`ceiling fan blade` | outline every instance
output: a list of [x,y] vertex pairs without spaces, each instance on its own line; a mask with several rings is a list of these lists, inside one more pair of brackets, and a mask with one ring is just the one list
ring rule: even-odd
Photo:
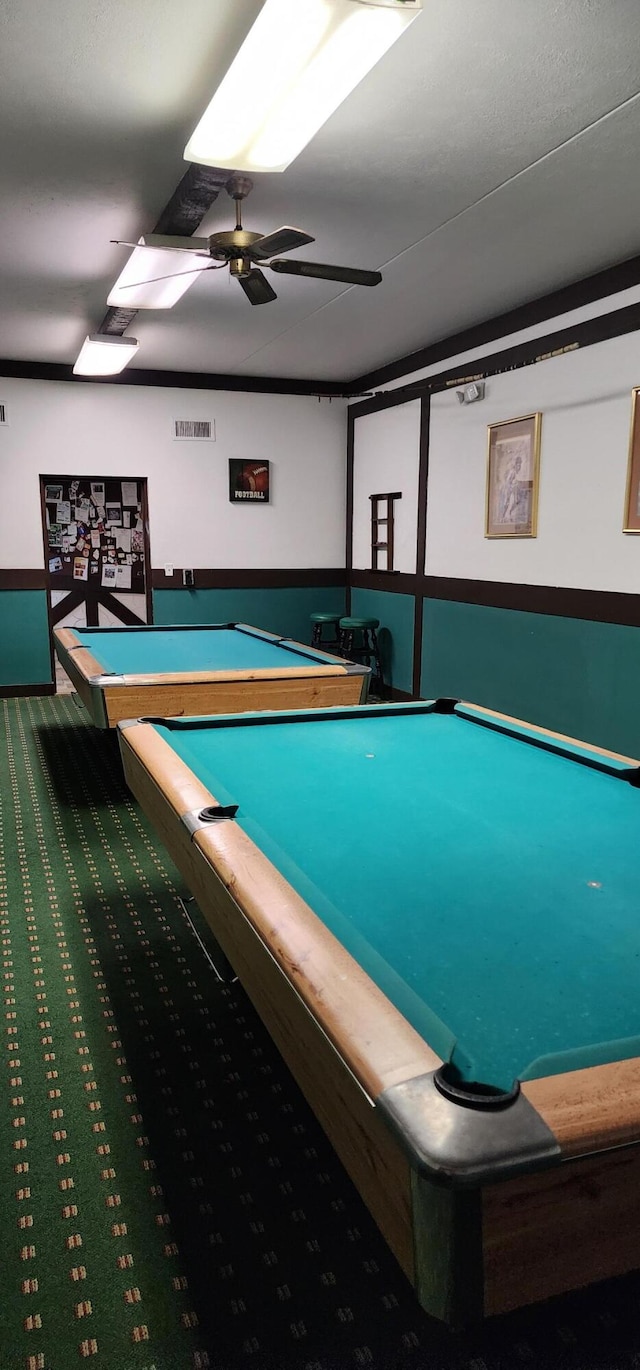
[[159,277],[146,279],[138,282],[129,282],[119,286],[119,290],[130,289],[134,289],[161,281],[173,279],[177,276],[185,276],[198,275],[200,276],[209,270],[223,270],[227,263],[217,264],[212,263],[204,268],[194,268],[193,270],[185,272],[174,272]]
[[268,264],[270,268],[281,274],[288,274],[372,287],[377,285],[383,280],[380,272],[307,261],[293,261],[286,259],[277,259]]
[[239,282],[251,304],[255,306],[270,302],[278,297],[261,270],[252,270],[247,276],[237,276]]
[[382,280],[381,272],[305,261],[291,261],[287,259],[277,259],[268,264],[270,268],[278,273],[296,275],[372,287],[378,285]]
[[251,255],[253,259],[260,261],[273,256],[278,253],[289,251],[315,241],[314,237],[292,226],[282,226],[282,227],[263,237],[251,247]]
[[142,236],[139,242],[132,242],[124,240],[110,240],[112,244],[134,249],[147,248],[158,250],[189,252],[194,255],[210,257],[209,240],[205,238],[172,237],[165,235],[149,235]]
[[153,234],[143,234],[139,245],[152,248],[200,253],[204,255],[209,255],[209,238],[189,236],[177,236]]

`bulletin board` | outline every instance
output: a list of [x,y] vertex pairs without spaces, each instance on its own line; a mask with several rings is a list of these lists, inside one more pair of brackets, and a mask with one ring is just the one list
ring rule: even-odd
[[146,481],[128,479],[57,476],[45,476],[41,481],[45,551],[50,589],[86,591],[87,596],[100,598],[109,593],[127,592],[145,594],[147,580]]

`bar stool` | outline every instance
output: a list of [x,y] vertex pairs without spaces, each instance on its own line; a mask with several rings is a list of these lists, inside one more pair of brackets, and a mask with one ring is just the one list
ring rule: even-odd
[[379,620],[375,618],[344,616],[339,619],[339,640],[341,654],[350,659],[358,661],[371,667],[373,678],[377,681],[379,689],[384,686],[383,670],[377,635]]
[[312,634],[311,645],[322,650],[329,648],[337,651],[340,645],[340,634],[339,630],[340,618],[339,613],[315,613],[310,616],[312,627]]

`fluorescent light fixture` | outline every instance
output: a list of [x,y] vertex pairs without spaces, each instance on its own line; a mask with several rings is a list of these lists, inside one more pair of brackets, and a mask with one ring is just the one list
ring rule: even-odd
[[263,8],[189,141],[183,156],[191,162],[245,171],[283,171],[421,11],[423,0],[265,0]]
[[[203,240],[191,240],[184,238],[185,250],[168,253],[163,246],[174,248],[179,240],[158,235],[144,235],[138,241],[139,245],[133,251],[110,293],[107,300],[107,305],[135,309],[150,309],[171,308],[184,294],[200,272],[210,266],[210,258],[198,257],[194,251],[195,241],[201,244]],[[208,241],[204,239],[204,247],[208,249]]]
[[138,350],[139,344],[135,338],[97,334],[86,337],[73,369],[74,374],[101,376],[117,374],[122,371]]

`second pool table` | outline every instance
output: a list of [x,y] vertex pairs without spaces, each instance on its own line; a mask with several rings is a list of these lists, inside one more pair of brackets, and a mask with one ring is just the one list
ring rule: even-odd
[[238,622],[228,624],[54,629],[55,652],[97,727],[112,728],[121,720],[136,715],[178,716],[353,704],[366,701],[370,668],[333,656],[319,650]]
[[640,1266],[640,772],[637,763],[472,706],[442,702],[211,719],[122,723],[119,740],[128,782],[184,876],[217,938],[427,1310],[452,1324],[462,1324]]

